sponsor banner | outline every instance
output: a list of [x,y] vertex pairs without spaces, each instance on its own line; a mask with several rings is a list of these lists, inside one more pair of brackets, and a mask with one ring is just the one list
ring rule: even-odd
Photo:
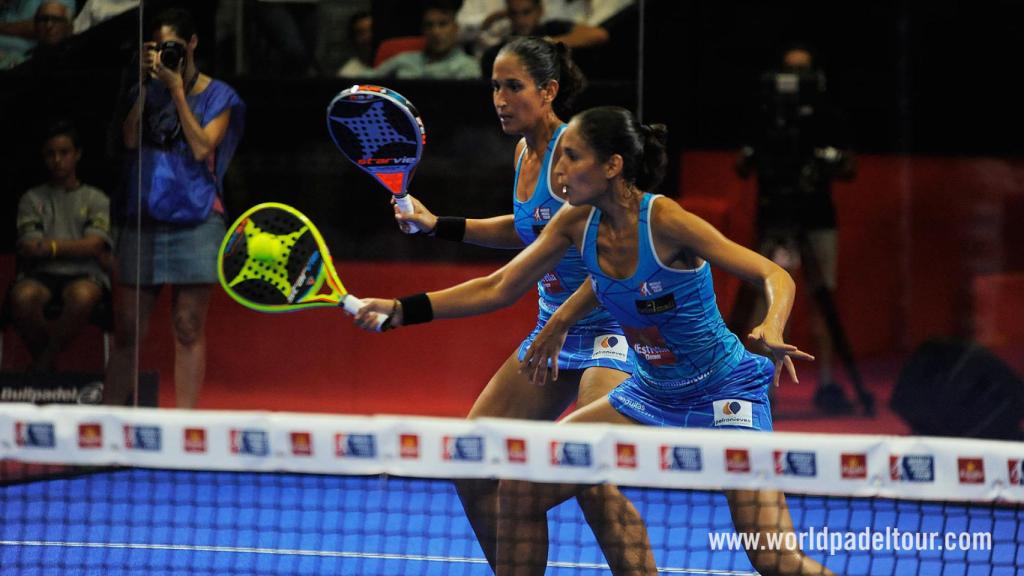
[[788,492],[919,499],[1024,502],[1024,455],[1018,443],[936,438],[773,433],[756,434],[740,430],[714,429],[700,430],[512,421],[489,418],[477,421],[411,417],[359,417],[274,413],[120,409],[83,406],[37,406],[13,403],[0,409],[0,459],[49,463],[107,464],[190,469],[408,475],[421,478],[496,477],[552,482],[613,482],[621,485],[718,490],[774,487]]
[[702,452],[700,448],[695,446],[671,446],[663,445],[660,449],[660,466],[662,471],[674,471],[699,472],[703,470],[703,463]]
[[480,462],[484,461],[484,441],[482,436],[445,436],[443,439],[443,449],[442,458],[447,461]]
[[781,476],[794,476],[808,478],[816,478],[818,475],[817,464],[817,456],[815,452],[811,451],[795,451],[775,450],[773,454],[775,474]]
[[900,482],[923,483],[931,483],[935,481],[935,455],[927,454],[899,455],[893,454],[890,457],[890,480]]

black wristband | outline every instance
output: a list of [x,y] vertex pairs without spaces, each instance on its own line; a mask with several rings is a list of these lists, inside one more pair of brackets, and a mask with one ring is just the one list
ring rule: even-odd
[[402,326],[430,322],[433,318],[433,312],[431,303],[429,297],[424,293],[420,293],[398,299],[401,305],[402,313]]
[[438,218],[431,235],[437,238],[447,240],[460,242],[464,240],[466,229],[466,219],[463,217],[457,217],[443,216]]

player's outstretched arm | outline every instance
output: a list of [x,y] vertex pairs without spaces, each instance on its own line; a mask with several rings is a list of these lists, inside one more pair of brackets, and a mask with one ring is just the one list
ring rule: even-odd
[[396,299],[367,298],[365,305],[356,316],[356,323],[361,327],[372,330],[372,312],[388,315],[391,328],[443,318],[452,318],[478,315],[511,305],[528,290],[548,271],[553,269],[576,238],[581,235],[586,213],[576,209],[559,211],[535,242],[525,249],[506,265],[492,273],[443,290]]

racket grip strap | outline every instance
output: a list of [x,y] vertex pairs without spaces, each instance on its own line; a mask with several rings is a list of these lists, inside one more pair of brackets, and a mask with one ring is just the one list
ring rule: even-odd
[[463,242],[466,231],[466,218],[460,217],[443,216],[437,218],[437,222],[431,234],[434,237],[441,239],[459,242]]
[[397,299],[399,300],[402,312],[402,320],[401,324],[404,326],[430,322],[433,318],[433,314],[432,305],[428,296],[424,293],[420,293],[413,295]]
[[[342,299],[340,303],[345,312],[353,316],[357,314],[364,304],[361,300],[351,295],[345,295]],[[377,313],[373,313],[374,319],[374,330],[379,332],[383,330],[387,317]]]

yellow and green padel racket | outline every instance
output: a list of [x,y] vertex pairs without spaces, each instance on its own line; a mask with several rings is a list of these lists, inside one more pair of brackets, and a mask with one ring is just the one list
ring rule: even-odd
[[[338,277],[327,247],[320,233],[310,220],[296,209],[281,203],[263,203],[251,208],[241,215],[229,229],[221,245],[218,260],[218,275],[222,287],[235,301],[253,310],[270,313],[287,312],[320,307],[341,307],[350,314],[355,314],[362,306],[362,301],[348,293]],[[379,315],[376,329],[380,330],[386,318]]]

